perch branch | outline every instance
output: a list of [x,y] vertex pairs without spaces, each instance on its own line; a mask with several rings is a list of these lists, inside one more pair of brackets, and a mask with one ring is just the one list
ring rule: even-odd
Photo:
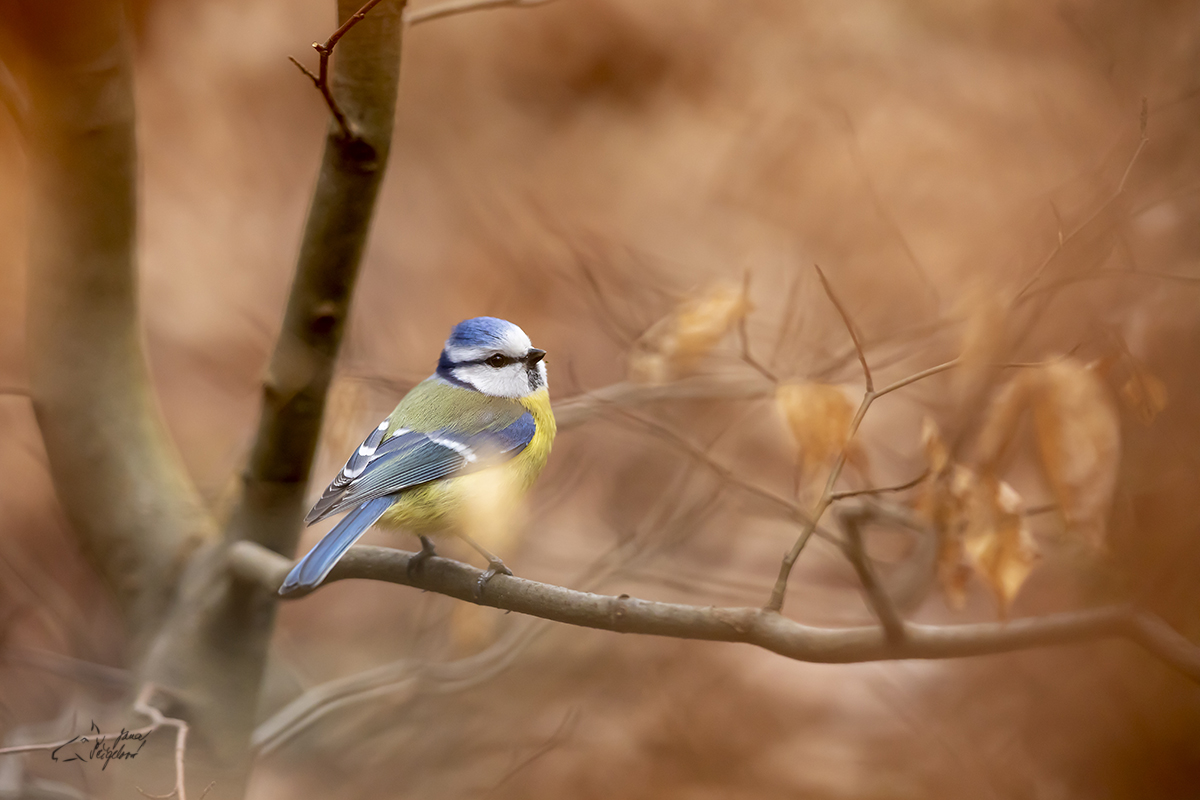
[[[362,6],[342,0],[338,10],[349,17],[318,49],[324,60],[341,43],[331,75],[355,138],[349,139],[330,131],[303,238],[298,264],[280,336],[264,383],[258,432],[244,477],[244,491],[228,527],[227,539],[250,538],[279,552],[291,553],[297,540],[305,492],[319,436],[325,401],[389,152],[399,76],[403,2],[373,0]],[[367,24],[359,24],[373,8]]]
[[[460,600],[573,625],[616,632],[751,644],[795,660],[818,663],[849,663],[903,659],[944,659],[991,654],[1110,638],[1124,638],[1134,642],[1191,679],[1200,683],[1200,649],[1153,615],[1127,606],[1110,606],[1000,622],[939,626],[903,622],[903,639],[890,642],[879,626],[827,629],[800,624],[774,612],[760,608],[699,606],[649,601],[631,597],[593,594],[511,576],[497,575],[488,582],[480,598],[476,593],[481,570],[441,557],[428,558],[420,571],[408,572],[414,553],[371,546],[352,547],[326,581],[362,579],[390,582],[450,596]],[[277,553],[248,558],[257,545],[243,541],[230,550],[231,568],[272,592],[281,584],[292,564]]]

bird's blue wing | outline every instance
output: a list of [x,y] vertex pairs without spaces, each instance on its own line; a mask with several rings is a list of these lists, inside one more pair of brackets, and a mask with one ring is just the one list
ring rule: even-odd
[[395,500],[391,497],[382,497],[360,505],[349,514],[292,568],[278,591],[280,595],[287,595],[302,590],[314,588],[324,580],[337,562],[362,535],[387,509]]
[[343,499],[355,479],[360,478],[371,463],[385,456],[393,456],[408,448],[416,447],[427,440],[426,435],[401,428],[385,441],[389,420],[384,420],[364,441],[349,458],[346,464],[325,490],[321,497],[306,516],[305,523],[311,524],[344,508]]
[[443,478],[475,471],[513,458],[528,445],[536,431],[536,424],[529,412],[504,428],[473,433],[465,433],[448,430],[417,432],[402,429],[384,441],[381,436],[373,442],[374,432],[355,453],[306,517],[308,523],[379,498],[395,494],[407,488]]

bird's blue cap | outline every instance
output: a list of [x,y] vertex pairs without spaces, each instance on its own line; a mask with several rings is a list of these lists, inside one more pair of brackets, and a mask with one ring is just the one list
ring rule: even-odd
[[517,328],[513,323],[494,317],[483,316],[462,321],[454,327],[447,342],[447,346],[475,347],[495,345],[502,341],[508,333]]

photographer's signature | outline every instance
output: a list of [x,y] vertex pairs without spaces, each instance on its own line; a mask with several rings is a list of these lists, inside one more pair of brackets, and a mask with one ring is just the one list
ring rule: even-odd
[[61,745],[52,751],[51,758],[57,762],[67,763],[76,761],[80,762],[103,761],[102,772],[112,760],[131,760],[137,756],[149,737],[149,732],[129,731],[123,728],[116,736],[103,734],[93,720],[89,734],[77,736]]

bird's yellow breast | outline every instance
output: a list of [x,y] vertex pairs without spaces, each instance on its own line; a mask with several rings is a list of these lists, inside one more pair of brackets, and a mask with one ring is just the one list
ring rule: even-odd
[[534,417],[535,431],[531,441],[517,456],[496,466],[458,477],[435,481],[406,490],[378,521],[380,527],[403,530],[419,535],[450,533],[472,526],[474,519],[501,516],[510,512],[532,485],[546,464],[557,430],[547,391],[543,389],[517,401]]

